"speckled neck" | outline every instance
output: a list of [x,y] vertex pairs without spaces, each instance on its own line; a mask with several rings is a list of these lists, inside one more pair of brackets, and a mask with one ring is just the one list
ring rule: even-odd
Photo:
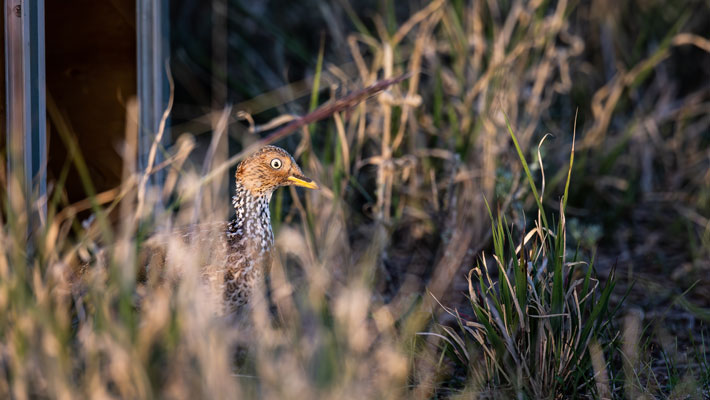
[[235,195],[232,200],[236,213],[235,217],[231,222],[229,228],[230,234],[243,238],[251,242],[255,249],[259,249],[262,254],[269,251],[273,245],[274,240],[271,226],[269,204],[273,192],[269,192],[262,196],[253,196],[251,192],[237,181]]

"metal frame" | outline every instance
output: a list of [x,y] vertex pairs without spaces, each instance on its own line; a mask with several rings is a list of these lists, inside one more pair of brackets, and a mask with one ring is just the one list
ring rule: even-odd
[[[139,112],[139,130],[138,167],[140,171],[147,168],[149,152],[159,128],[160,122],[169,98],[169,86],[165,66],[169,56],[169,0],[136,0],[137,14],[137,65]],[[164,174],[160,171],[150,177],[150,184],[157,185],[162,183]],[[170,141],[170,135],[166,132],[161,139],[161,145],[166,146]],[[155,164],[162,162],[162,152],[158,151],[156,155]]]
[[[7,179],[19,179],[19,185],[8,185],[8,195],[13,196],[12,190],[20,190],[25,200],[30,229],[45,220],[46,210],[46,187],[47,149],[46,126],[45,32],[44,27],[44,0],[5,0],[4,16],[5,20],[6,103],[7,119],[6,131],[7,143]],[[169,97],[169,87],[164,64],[169,56],[169,0],[136,0],[137,14],[137,74],[139,106],[139,131],[138,168],[143,169],[147,168],[148,155]],[[160,184],[163,179],[159,172],[151,177],[151,184]],[[162,142],[163,146],[170,141],[169,135],[163,135]],[[155,162],[161,162],[162,154],[159,150]]]
[[[6,126],[7,148],[7,179],[20,179],[19,189],[23,192],[28,214],[30,229],[43,221],[46,214],[46,201],[38,202],[46,199],[46,167],[47,163],[46,124],[45,40],[44,23],[44,0],[5,0],[5,64],[7,125]],[[13,196],[14,185],[8,185],[8,195]]]

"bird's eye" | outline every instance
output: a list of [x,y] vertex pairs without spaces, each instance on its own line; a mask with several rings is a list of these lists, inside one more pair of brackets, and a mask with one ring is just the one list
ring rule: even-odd
[[275,169],[280,169],[282,166],[282,162],[280,159],[276,158],[274,159],[272,159],[270,163],[270,166]]

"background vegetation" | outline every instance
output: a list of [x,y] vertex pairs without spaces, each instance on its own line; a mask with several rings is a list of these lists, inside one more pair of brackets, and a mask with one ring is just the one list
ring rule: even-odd
[[[27,252],[22,215],[4,222],[0,262],[0,392],[19,399],[32,397],[211,398],[430,398],[434,397],[491,398],[701,398],[710,394],[707,336],[710,295],[710,6],[705,1],[410,1],[214,1],[211,8],[192,0],[172,1],[172,74],[175,84],[170,133],[174,145],[164,149],[165,186],[146,187],[147,172],[126,167],[120,196],[100,207],[93,198],[94,223],[83,223],[50,198],[48,218]],[[279,251],[266,290],[248,321],[235,326],[208,313],[190,250],[176,241],[173,250],[184,266],[181,280],[153,288],[135,283],[136,254],[148,233],[184,224],[228,219],[228,158],[289,119],[374,82],[407,73],[412,77],[365,102],[276,142],[296,156],[305,172],[324,188],[318,192],[278,191],[271,205]],[[109,267],[92,264],[78,281],[70,270],[99,252],[105,255]],[[121,213],[120,223],[112,227],[105,219],[106,211]],[[6,207],[18,210],[23,200],[10,198]],[[75,153],[75,165],[82,170],[82,155]],[[129,120],[136,104],[128,103]]]

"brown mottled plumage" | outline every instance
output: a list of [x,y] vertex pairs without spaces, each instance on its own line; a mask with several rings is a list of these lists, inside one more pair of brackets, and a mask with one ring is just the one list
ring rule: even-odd
[[289,154],[284,150],[274,146],[266,146],[239,164],[235,175],[236,181],[236,189],[233,203],[236,213],[234,218],[227,226],[226,232],[227,242],[227,260],[224,270],[216,272],[223,278],[224,288],[224,302],[228,309],[233,310],[247,303],[254,284],[259,281],[271,263],[271,252],[274,240],[269,211],[269,202],[273,193],[278,187],[293,185],[314,189],[319,188],[312,180],[304,176],[300,168]]
[[[234,218],[229,222],[191,227],[182,236],[203,253],[200,259],[201,273],[213,292],[217,294],[223,313],[228,314],[236,311],[248,302],[254,287],[261,280],[271,264],[271,253],[274,241],[269,212],[269,202],[273,193],[278,187],[292,185],[315,189],[319,188],[312,180],[304,176],[300,168],[288,152],[275,146],[265,146],[239,164],[235,175],[236,181],[236,192],[232,202],[236,212]],[[147,266],[147,274],[156,265],[161,266],[166,264],[167,253],[164,237],[150,240],[146,243],[147,252],[143,256],[143,265]]]

